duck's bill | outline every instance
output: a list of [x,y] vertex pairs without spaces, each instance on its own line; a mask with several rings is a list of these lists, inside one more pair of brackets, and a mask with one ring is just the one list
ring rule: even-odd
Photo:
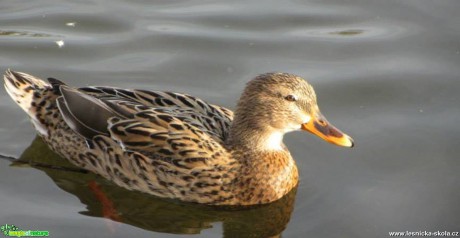
[[318,136],[328,142],[341,146],[348,147],[354,147],[354,142],[352,138],[342,132],[327,121],[322,114],[318,112],[315,117],[312,117],[308,123],[302,124],[301,129],[308,131]]

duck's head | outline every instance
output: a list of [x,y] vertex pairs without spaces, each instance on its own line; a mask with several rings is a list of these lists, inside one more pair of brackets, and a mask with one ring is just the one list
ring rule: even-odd
[[[329,123],[321,113],[317,104],[316,95],[312,86],[306,81],[300,77],[295,75],[284,73],[268,73],[260,75],[248,82],[246,87],[240,98],[235,113],[234,122],[231,130],[230,137],[235,144],[237,140],[241,140],[245,143],[252,143],[256,146],[270,148],[277,148],[282,147],[282,138],[285,133],[296,130],[303,130],[308,131],[331,143],[342,146],[349,147],[353,147],[354,144],[352,139]],[[251,142],[245,141],[247,139],[251,140]]]

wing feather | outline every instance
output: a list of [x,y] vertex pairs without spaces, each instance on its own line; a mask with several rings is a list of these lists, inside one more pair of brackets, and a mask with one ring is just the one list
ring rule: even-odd
[[[198,128],[203,128],[210,132],[214,138],[223,141],[227,136],[228,129],[233,119],[233,112],[225,108],[214,105],[192,96],[184,94],[169,92],[141,90],[131,90],[108,87],[85,87],[79,89],[101,100],[105,100],[113,104],[123,107],[124,111],[129,111],[132,113],[156,108],[156,112],[160,113],[162,112],[175,117]],[[115,110],[112,105],[108,105]]]
[[[227,109],[207,103],[200,99],[187,95],[178,93],[142,90],[130,90],[107,87],[87,87],[78,89],[82,101],[86,100],[92,102],[89,106],[99,106],[104,116],[87,118],[84,125],[97,125],[94,131],[101,131],[101,127],[106,127],[110,137],[116,141],[126,151],[137,151],[152,157],[161,157],[163,162],[185,169],[209,166],[209,163],[217,158],[229,157],[223,144],[230,124],[232,120],[232,113]],[[85,104],[80,104],[78,110],[84,110]],[[69,110],[73,110],[72,105],[68,105]]]

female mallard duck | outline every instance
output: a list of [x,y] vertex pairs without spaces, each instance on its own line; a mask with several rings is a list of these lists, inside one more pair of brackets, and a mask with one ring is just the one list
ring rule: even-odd
[[239,101],[234,114],[228,109],[208,103],[200,99],[180,93],[100,87],[71,88],[57,79],[49,78],[48,83],[36,77],[23,73],[7,70],[4,77],[6,91],[28,115],[43,140],[56,152],[74,164],[100,175],[127,189],[145,192],[156,196],[212,205],[248,205],[269,203],[281,198],[298,184],[298,174],[296,164],[282,141],[284,134],[298,129],[307,130],[332,143],[343,146],[353,147],[352,139],[331,125],[320,113],[313,88],[300,77],[285,73],[269,73],[258,76],[248,83]]

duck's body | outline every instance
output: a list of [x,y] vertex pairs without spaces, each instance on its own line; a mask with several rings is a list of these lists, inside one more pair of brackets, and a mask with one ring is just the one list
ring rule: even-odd
[[[74,89],[55,79],[49,79],[49,83],[27,74],[7,70],[5,77],[5,87],[12,98],[27,112],[40,135],[53,150],[76,165],[100,175],[128,189],[141,191],[162,197],[213,205],[249,205],[267,203],[278,200],[298,184],[298,175],[295,163],[282,141],[283,133],[305,127],[312,117],[311,113],[317,111],[313,89],[306,82],[304,86],[295,75],[284,74],[268,74],[260,76],[249,83],[239,102],[234,121],[232,112],[225,108],[210,104],[191,96],[177,93],[139,90],[130,90],[107,87],[89,87]],[[313,95],[301,105],[312,111],[290,114],[291,108],[279,118],[275,117],[276,109],[285,102],[278,103],[264,88],[278,83],[281,94],[293,85],[298,87],[300,82],[301,89]],[[329,136],[341,139],[343,145],[352,146],[350,139],[332,128]],[[261,90],[263,94],[254,94],[256,90]]]

